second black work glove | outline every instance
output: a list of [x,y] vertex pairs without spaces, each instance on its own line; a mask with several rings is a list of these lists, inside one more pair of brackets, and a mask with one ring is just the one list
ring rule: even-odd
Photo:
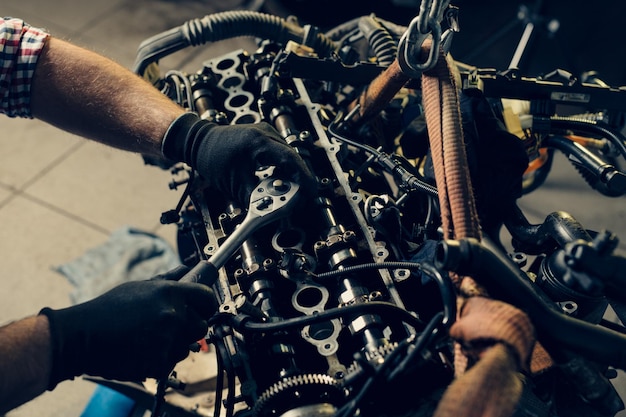
[[187,268],[177,268],[159,279],[124,283],[90,301],[60,310],[44,309],[39,313],[48,316],[50,327],[52,351],[52,369],[48,389],[52,389],[60,382],[83,374],[127,381],[139,381],[149,377],[161,378],[168,375],[176,363],[188,356],[190,345],[206,336],[209,318],[216,312],[217,304],[212,290],[204,285],[175,282],[186,272]]
[[185,162],[196,170],[217,190],[247,206],[250,194],[259,181],[255,174],[256,169],[263,167],[274,166],[278,169],[277,176],[300,183],[301,187],[308,191],[314,187],[314,179],[303,160],[292,147],[283,140],[275,129],[265,122],[253,124],[231,125],[220,125],[200,119],[195,113],[185,113],[172,122],[163,140],[162,153],[168,160]]

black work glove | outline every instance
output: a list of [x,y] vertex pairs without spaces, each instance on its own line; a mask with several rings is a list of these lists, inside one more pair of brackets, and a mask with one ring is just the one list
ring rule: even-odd
[[217,303],[211,289],[199,284],[175,282],[189,270],[185,267],[179,267],[155,279],[125,283],[90,301],[60,310],[45,308],[40,312],[49,318],[52,352],[52,368],[48,389],[52,389],[60,382],[83,374],[127,381],[140,381],[148,377],[160,378],[168,375],[177,363],[188,355],[190,345],[206,336],[209,318],[217,311]]
[[298,182],[305,192],[312,192],[315,186],[315,181],[303,160],[292,147],[283,140],[275,129],[265,122],[253,124],[231,125],[220,125],[200,119],[195,113],[185,113],[173,121],[163,139],[161,152],[168,159],[187,163],[206,179],[212,187],[241,203],[247,206],[250,194],[259,181],[254,172],[261,167],[276,166],[275,176]]

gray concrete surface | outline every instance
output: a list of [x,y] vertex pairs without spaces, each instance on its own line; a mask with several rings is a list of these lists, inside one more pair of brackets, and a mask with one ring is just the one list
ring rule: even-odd
[[[0,251],[4,254],[0,271],[3,277],[0,299],[0,324],[32,314],[45,306],[56,308],[70,305],[69,294],[72,288],[66,278],[54,271],[52,267],[71,261],[89,249],[105,242],[112,231],[127,224],[158,234],[174,245],[175,239],[175,226],[162,226],[159,222],[161,212],[174,208],[178,200],[178,192],[169,190],[170,173],[144,164],[140,156],[113,149],[63,132],[39,121],[0,117]],[[35,26],[46,28],[54,35],[103,54],[131,68],[139,42],[150,36],[211,12],[237,7],[237,1],[211,3],[203,1],[117,0],[106,1],[54,0],[1,0],[0,13],[21,18]],[[81,379],[75,381],[61,383],[54,392],[48,392],[35,400],[9,413],[10,417],[80,416],[96,385]],[[163,64],[179,69],[233,49],[243,41],[233,40],[204,50],[177,54]]]
[[[157,168],[145,166],[140,157],[84,140],[38,122],[2,117],[0,123],[0,251],[3,255],[0,270],[3,284],[0,293],[0,323],[35,313],[43,306],[60,307],[69,305],[70,284],[51,268],[76,258],[90,248],[103,243],[112,231],[124,225],[130,225],[154,232],[174,243],[174,226],[160,226],[160,212],[174,207],[178,195],[168,189],[169,174]],[[3,15],[21,17],[34,25],[47,28],[55,35],[92,49],[130,67],[137,47],[143,39],[195,17],[200,17],[207,13],[237,6],[237,1],[97,0],[2,0],[0,10]],[[591,190],[565,161],[558,160],[553,173],[541,189],[522,199],[521,206],[532,221],[540,221],[553,210],[567,210],[586,226],[593,229],[608,228],[626,240],[626,199],[603,197]],[[94,389],[93,383],[78,379],[72,382],[63,382],[57,389],[9,413],[9,417],[79,416]],[[232,49],[239,41],[235,40],[190,53],[178,54],[165,64],[177,69]]]

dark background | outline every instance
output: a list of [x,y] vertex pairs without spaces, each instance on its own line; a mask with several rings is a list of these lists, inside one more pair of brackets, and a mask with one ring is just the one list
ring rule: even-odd
[[[507,69],[528,21],[535,23],[533,32],[519,66],[522,75],[537,76],[562,68],[577,76],[586,71],[597,71],[600,78],[611,86],[626,85],[626,44],[623,33],[626,13],[626,2],[611,0],[590,1],[586,0],[535,0],[515,2],[500,0],[457,0],[450,3],[459,8],[460,32],[454,36],[451,52],[453,57],[459,61],[483,68]],[[314,24],[326,29],[351,18],[374,13],[380,17],[406,26],[419,12],[420,0],[406,0],[399,6],[399,0],[319,0],[314,2],[305,0],[267,0],[263,7],[270,12],[284,14],[291,13],[299,17],[301,22]],[[549,22],[558,23],[558,28],[555,32],[548,29]],[[527,10],[521,17],[520,10]]]

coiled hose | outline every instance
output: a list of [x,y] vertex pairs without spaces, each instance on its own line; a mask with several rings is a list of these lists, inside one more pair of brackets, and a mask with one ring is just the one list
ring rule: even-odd
[[[335,27],[325,32],[326,36],[335,41],[343,37],[351,32],[358,27],[359,21],[363,16],[354,18]],[[402,25],[397,24],[376,16],[376,20],[379,22],[391,33],[395,40],[399,40],[403,33],[406,31],[407,27]]]
[[185,48],[242,36],[257,37],[283,43],[292,40],[306,45],[312,48],[322,57],[330,56],[336,49],[335,43],[324,34],[310,32],[309,30],[277,16],[253,11],[228,11],[208,15],[200,19],[192,19],[181,25],[147,39],[140,44],[133,69],[135,73],[142,75],[148,66],[162,58]]
[[[556,148],[568,155],[574,155],[570,160],[587,184],[604,195],[611,197],[623,196],[626,191],[626,175],[610,163],[606,162],[581,145],[558,136],[553,135],[546,138],[543,143],[544,146]],[[551,132],[567,132],[572,131],[579,134],[600,136],[608,140],[625,159],[626,157],[626,137],[602,123],[573,116],[566,117],[554,116],[550,118]]]
[[360,30],[366,38],[376,57],[379,65],[386,67],[390,65],[394,60],[397,54],[398,47],[396,42],[388,30],[373,16],[364,16],[359,19],[358,26]]
[[620,171],[613,165],[603,160],[594,154],[589,150],[580,144],[559,136],[551,135],[544,139],[542,145],[558,149],[568,156],[568,158],[572,163],[585,181],[592,187],[604,195],[611,197],[623,196],[626,191],[626,174]]
[[626,158],[626,137],[620,133],[613,130],[604,124],[596,121],[584,119],[578,117],[568,116],[554,116],[550,118],[551,129],[564,130],[571,130],[575,132],[586,134],[594,134],[599,135],[605,138],[614,145],[623,157]]

